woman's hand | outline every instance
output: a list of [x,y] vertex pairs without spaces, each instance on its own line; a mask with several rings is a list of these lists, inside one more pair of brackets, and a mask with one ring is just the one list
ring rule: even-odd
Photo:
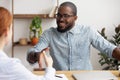
[[45,50],[44,52],[43,50],[43,55],[45,62],[46,66],[48,67],[52,67],[53,64],[53,60],[49,53],[46,53],[50,51],[49,50]]
[[38,58],[38,63],[41,70],[42,68],[43,62],[42,64],[43,60],[44,59],[46,67],[52,67],[53,63],[53,60],[49,53],[49,48],[45,48],[42,52],[41,50],[41,54],[40,52]]

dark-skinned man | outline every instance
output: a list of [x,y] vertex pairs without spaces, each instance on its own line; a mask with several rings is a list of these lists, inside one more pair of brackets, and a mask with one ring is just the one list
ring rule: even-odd
[[92,65],[90,59],[90,47],[91,45],[100,51],[105,53],[110,57],[116,58],[116,59],[120,60],[120,49],[116,46],[112,44],[106,40],[95,30],[94,30],[89,26],[80,25],[75,23],[75,22],[77,19],[77,9],[75,5],[71,2],[64,2],[59,6],[58,11],[56,17],[57,28],[50,27],[52,28],[45,30],[40,38],[39,43],[32,48],[28,50],[27,60],[31,63],[35,63],[37,60],[41,66],[41,61],[39,56],[37,59],[37,56],[41,54],[39,53],[44,49],[48,47],[50,47],[50,55],[52,56],[54,63],[53,62],[53,67],[57,70],[92,70]]

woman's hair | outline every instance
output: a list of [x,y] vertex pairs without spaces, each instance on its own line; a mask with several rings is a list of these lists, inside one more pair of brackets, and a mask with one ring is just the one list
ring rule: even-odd
[[2,7],[0,7],[0,36],[2,36],[5,31],[10,28],[11,23],[12,21],[12,15],[6,8]]

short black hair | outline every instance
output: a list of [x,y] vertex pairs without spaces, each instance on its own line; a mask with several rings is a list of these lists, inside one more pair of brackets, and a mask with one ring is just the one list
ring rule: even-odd
[[74,14],[76,17],[77,13],[77,8],[75,4],[71,2],[65,2],[61,4],[60,7],[63,6],[67,6],[71,8],[73,12],[73,16]]

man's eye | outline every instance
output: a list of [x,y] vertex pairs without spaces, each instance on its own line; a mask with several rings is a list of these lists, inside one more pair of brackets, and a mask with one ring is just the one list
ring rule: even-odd
[[62,15],[65,17],[69,17],[69,15]]

